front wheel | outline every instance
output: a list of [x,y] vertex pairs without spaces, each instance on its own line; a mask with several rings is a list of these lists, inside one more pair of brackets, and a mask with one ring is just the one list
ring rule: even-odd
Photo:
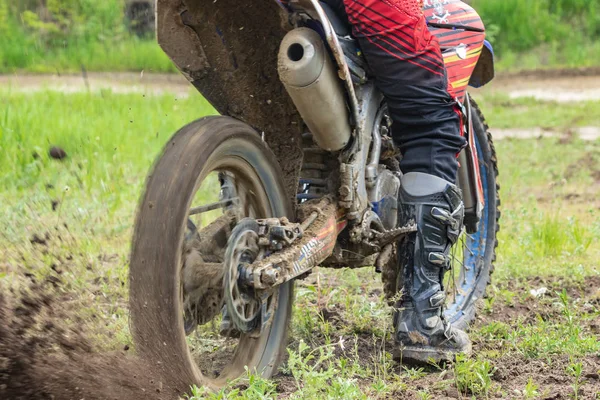
[[[133,240],[129,274],[131,325],[134,341],[139,354],[159,367],[177,390],[186,392],[193,384],[217,389],[245,373],[245,368],[268,378],[276,371],[285,347],[293,297],[292,282],[279,286],[269,295],[273,312],[269,324],[259,331],[251,331],[260,312],[251,289],[231,286],[227,276],[237,271],[225,271],[233,256],[251,263],[258,255],[252,253],[253,230],[248,226],[247,219],[290,216],[290,205],[276,159],[256,133],[247,125],[228,117],[208,117],[189,124],[176,133],[168,143],[146,183],[146,189],[138,210]],[[231,329],[231,317],[226,316],[225,297],[237,305],[238,319],[248,322],[248,332]],[[227,250],[238,241],[244,242],[244,250],[239,252]]]
[[451,271],[446,276],[445,284],[447,299],[445,318],[458,328],[466,329],[475,316],[476,306],[477,301],[485,295],[487,285],[490,283],[495,259],[495,251],[498,243],[496,235],[499,229],[500,211],[499,187],[496,181],[498,173],[497,159],[491,135],[488,131],[488,127],[480,110],[474,100],[470,99],[472,110],[474,137],[479,163],[479,172],[481,180],[485,204],[475,234],[463,233],[451,250]]

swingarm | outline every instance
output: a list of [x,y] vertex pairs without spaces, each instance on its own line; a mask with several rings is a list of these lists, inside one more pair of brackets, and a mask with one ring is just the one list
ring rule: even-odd
[[[258,242],[260,249],[268,255],[255,263],[238,266],[240,283],[258,290],[268,290],[305,274],[328,258],[332,254],[338,235],[348,226],[344,208],[339,208],[331,198],[326,197],[313,202],[306,202],[300,206],[299,214],[303,222],[299,223],[291,223],[285,218],[276,218],[257,220],[258,226]],[[369,252],[366,256],[380,252],[389,244],[416,230],[415,224],[409,225],[391,230],[379,230],[372,229],[365,233],[363,240],[364,248]],[[235,242],[233,237],[229,242]]]

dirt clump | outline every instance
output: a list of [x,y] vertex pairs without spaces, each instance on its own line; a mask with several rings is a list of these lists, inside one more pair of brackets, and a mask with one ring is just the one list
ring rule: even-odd
[[49,149],[49,156],[54,159],[61,160],[67,157],[67,153],[61,148],[57,146],[54,146]]
[[101,354],[94,352],[94,347],[81,330],[63,325],[64,321],[78,319],[61,310],[59,298],[56,289],[59,279],[55,277],[38,284],[32,283],[25,289],[9,298],[0,291],[0,372],[0,398],[5,400],[30,399],[176,399],[178,394],[164,382],[152,366],[122,352]]

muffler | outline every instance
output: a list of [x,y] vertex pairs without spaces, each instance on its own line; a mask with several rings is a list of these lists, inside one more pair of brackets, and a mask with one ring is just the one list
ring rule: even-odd
[[297,28],[287,33],[280,46],[278,57],[278,71],[280,79],[293,101],[298,111],[311,132],[316,143],[323,149],[330,151],[342,150],[350,140],[351,132],[344,93],[333,62],[330,57],[321,38],[318,33],[308,28]]

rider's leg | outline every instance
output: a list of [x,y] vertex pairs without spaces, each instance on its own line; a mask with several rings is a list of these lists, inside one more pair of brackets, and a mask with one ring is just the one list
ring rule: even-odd
[[453,328],[443,319],[442,306],[444,302],[443,277],[449,263],[448,257],[450,247],[456,240],[462,226],[463,205],[459,191],[455,184],[458,166],[456,156],[466,143],[460,132],[460,115],[456,103],[451,95],[438,40],[428,31],[419,0],[343,0],[349,20],[378,86],[385,97],[393,123],[392,129],[394,138],[402,153],[401,169],[404,173],[399,201],[400,222],[416,221],[419,230],[401,248],[400,261],[404,272],[402,278],[403,295],[398,305],[400,310],[395,316],[396,336],[404,360],[428,361],[429,357],[437,361],[450,358],[454,353],[470,351],[470,342],[465,332]]
[[434,175],[454,183],[458,167],[456,156],[465,144],[465,140],[459,133],[459,113],[455,102],[449,92],[449,86],[438,40],[429,31],[418,0],[343,0],[355,36],[359,41],[376,83],[385,96],[394,123],[393,133],[403,155],[402,172],[421,172]]

